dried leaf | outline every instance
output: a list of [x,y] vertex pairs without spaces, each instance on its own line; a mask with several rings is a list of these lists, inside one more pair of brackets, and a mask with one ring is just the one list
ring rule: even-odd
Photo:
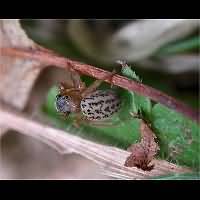
[[140,143],[134,144],[129,147],[128,150],[132,152],[125,162],[125,166],[130,167],[136,166],[136,167],[149,171],[153,169],[154,165],[149,165],[154,158],[157,153],[158,149],[159,151],[159,147],[158,145],[155,141],[156,137],[155,135],[147,124],[142,120],[141,119],[140,130],[141,136],[142,138]]
[[[198,20],[175,19],[177,20],[166,19],[154,20],[139,19],[137,20],[118,20],[120,26],[112,28],[112,21],[106,20],[102,20],[101,22],[95,21],[94,22],[96,28],[90,26],[87,20],[70,20],[66,25],[66,30],[67,34],[74,43],[80,52],[86,55],[91,58],[99,61],[113,64],[113,60],[118,60],[116,59],[122,58],[131,62],[142,62],[146,59],[151,57],[159,48],[171,42],[182,38],[187,36],[192,33],[196,29],[198,29]],[[99,34],[102,30],[101,39],[98,39]],[[165,68],[161,65],[159,65],[159,69]],[[98,29],[98,32],[94,31]]]
[[15,112],[8,107],[0,104],[0,122],[10,128],[30,137],[32,137],[39,140],[53,148],[62,154],[69,154],[69,150],[72,153],[78,154],[94,162],[99,165],[102,170],[102,172],[110,177],[113,177],[119,179],[146,179],[158,176],[176,173],[188,173],[192,171],[187,167],[182,167],[168,162],[164,160],[154,160],[155,167],[152,171],[148,172],[142,170],[135,167],[133,168],[128,168],[123,166],[125,158],[130,154],[127,151],[114,147],[96,143],[74,135],[70,134],[70,132],[63,130],[57,129],[51,126],[47,126],[46,123],[42,123],[31,119],[26,115],[19,112]]
[[[0,87],[0,100],[20,110],[24,108],[26,104],[32,87],[41,70],[41,63],[32,60],[19,58],[12,56],[3,56],[0,50],[0,78],[1,82]],[[38,47],[38,45],[34,43],[31,39],[29,39],[23,30],[20,25],[19,20],[0,20],[0,48],[5,47],[12,47],[29,48],[33,49]],[[0,135],[6,131],[6,128],[1,126],[0,129]]]
[[187,55],[183,54],[185,55],[177,55],[163,56],[156,60],[156,61],[153,59],[144,60],[140,62],[141,65],[152,69],[162,70],[165,72],[169,72],[175,74],[179,74],[184,72],[197,71],[198,71],[198,63],[200,63],[200,58],[198,54],[196,56],[195,54]]
[[184,19],[172,20],[164,19],[166,20],[140,20],[134,21],[129,23],[113,34],[111,39],[107,45],[111,49],[109,49],[112,54],[112,59],[117,59],[120,57],[129,61],[130,62],[142,61],[150,57],[154,53],[162,46],[168,43],[173,41],[187,36],[193,32],[194,30],[198,28],[198,20],[188,20]]

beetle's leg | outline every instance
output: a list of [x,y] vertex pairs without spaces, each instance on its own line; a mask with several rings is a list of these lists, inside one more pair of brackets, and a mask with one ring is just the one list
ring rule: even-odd
[[61,95],[67,95],[72,92],[76,92],[74,91],[80,92],[80,89],[74,88],[69,88],[71,89],[66,89],[60,92]]
[[68,113],[58,112],[59,117],[60,117],[64,120],[70,115]]
[[81,124],[81,123],[85,122],[86,119],[85,118],[82,114],[81,112],[77,113],[76,112],[75,120],[74,118],[73,125],[77,128],[79,128]]
[[59,89],[59,93],[62,95],[68,95],[68,93],[75,91],[79,92],[83,92],[81,91],[85,88],[79,88],[73,87],[69,88],[69,85],[64,82],[60,82],[58,87]]
[[81,124],[94,126],[105,127],[115,127],[120,125],[121,123],[118,122],[120,121],[113,121],[108,119],[103,121],[92,121],[88,119],[80,113],[81,114],[78,114],[74,121],[74,126],[78,128],[78,126],[79,128]]
[[119,121],[116,121],[106,120],[104,121],[89,121],[89,124],[92,126],[96,126],[99,127],[97,126],[102,127],[116,127],[121,126],[123,122]]
[[81,112],[79,114],[78,112],[74,120],[73,125],[77,128],[79,128],[81,124],[86,125],[96,126],[100,126],[103,127],[101,126],[107,127],[107,126],[111,127],[120,125],[120,123],[118,122],[108,121],[110,120],[102,121],[92,121],[88,119],[84,116],[83,116]]
[[111,88],[113,88],[113,76],[117,73],[115,69],[112,71],[111,80]]
[[83,91],[81,95],[83,96],[81,97],[84,97],[93,92],[99,87],[102,83],[103,82],[107,79],[111,79],[111,86],[112,84],[112,79],[113,77],[116,73],[115,69],[111,74],[107,76],[102,80],[97,80],[93,82],[95,83],[92,84],[87,88]]
[[99,121],[92,121],[88,120],[87,124],[88,124],[92,126],[107,127],[115,127],[120,125],[120,123],[119,122],[109,121],[111,120]]
[[85,83],[81,81],[80,76],[76,71],[72,71],[70,74],[71,79],[73,83],[73,87],[78,89],[82,90],[86,88]]

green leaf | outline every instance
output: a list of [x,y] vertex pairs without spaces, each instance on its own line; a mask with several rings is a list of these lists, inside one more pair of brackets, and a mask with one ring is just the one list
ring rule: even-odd
[[[142,111],[143,118],[151,123],[153,130],[156,134],[159,140],[160,151],[159,155],[162,159],[166,159],[170,161],[174,162],[180,165],[185,165],[195,168],[193,169],[198,169],[200,165],[200,151],[199,146],[200,148],[199,139],[200,138],[199,131],[199,127],[196,123],[176,112],[160,104],[155,104],[152,108],[150,99],[136,94],[132,92],[128,92],[133,94],[133,101],[132,103],[134,112]],[[126,70],[122,70],[122,74],[128,76],[130,78],[135,79],[135,73],[131,72],[133,70],[126,64]]]
[[200,130],[198,124],[194,122],[180,114],[160,104],[155,104],[152,110],[151,121],[153,126],[160,141],[161,153],[161,157],[170,161],[172,161],[180,165],[186,165],[194,168],[198,168],[200,163],[200,159],[199,154],[200,156],[199,146],[200,148],[199,137],[200,139],[199,130]]
[[[50,116],[53,121],[55,126],[69,131],[70,133],[77,134],[83,137],[100,142],[127,149],[126,148],[139,139],[139,119],[130,120],[129,112],[132,101],[132,96],[125,92],[120,94],[121,96],[125,95],[127,97],[122,100],[123,105],[120,111],[113,116],[112,119],[114,125],[110,127],[111,126],[90,126],[86,124],[83,125],[78,129],[72,126],[73,120],[73,115],[64,120],[59,115],[56,111],[54,104],[55,102],[55,98],[58,92],[57,88],[53,86],[50,90],[48,94],[46,103],[43,107],[43,111]],[[121,92],[119,89],[117,92]]]
[[[150,119],[151,111],[151,102],[149,98],[147,97],[141,96],[131,91],[127,91],[128,94],[132,96],[132,106],[133,112],[137,114],[138,112],[142,113],[143,117],[143,118]],[[122,75],[123,75],[133,80],[135,80],[139,82],[141,82],[141,80],[138,75],[136,75],[135,71],[132,70],[131,67],[126,64],[123,63],[123,61],[118,61],[122,63],[122,67],[121,71]]]
[[[129,113],[135,111],[142,106],[144,110],[149,112],[150,102],[145,99],[142,99],[142,97],[138,97],[133,93],[123,89],[119,88],[113,88],[118,94],[122,101],[122,105],[120,110],[112,117],[113,126],[91,126],[84,124],[78,129],[72,126],[74,116],[70,115],[66,120],[62,119],[57,112],[55,108],[55,98],[58,93],[58,89],[56,87],[52,87],[48,93],[46,102],[43,107],[43,111],[50,116],[56,127],[61,128],[68,131],[73,134],[79,135],[86,138],[111,145],[126,149],[129,146],[139,140],[140,135],[139,130],[139,120],[132,117]],[[95,80],[86,76],[81,76],[82,80],[86,83],[87,86],[91,84]],[[103,83],[98,89],[106,89],[110,88],[110,85]],[[136,105],[134,102],[136,98]]]
[[[146,97],[138,95],[133,92],[119,88],[113,88],[119,95],[122,101],[122,106],[118,113],[115,114],[112,118],[113,126],[91,126],[87,124],[84,124],[78,129],[72,126],[74,118],[72,114],[66,119],[62,119],[56,111],[54,105],[56,96],[58,92],[57,88],[53,87],[49,92],[43,110],[53,121],[56,127],[63,129],[73,134],[92,140],[126,149],[130,145],[137,142],[140,138],[139,127],[139,120],[132,117],[129,113],[131,112],[138,113],[138,111],[142,111],[142,115],[144,119],[148,119],[151,124],[153,129],[159,140],[160,151],[159,157],[171,161],[180,165],[186,165],[198,170],[199,164],[199,127],[196,123],[176,112],[160,104],[156,104],[152,107],[150,99]],[[81,79],[89,86],[94,80],[94,79],[84,76]],[[107,84],[103,83],[100,87],[100,89],[106,89],[111,87]]]
[[129,65],[122,67],[122,70],[121,71],[123,75],[127,77],[137,81],[140,82],[142,81],[140,79],[139,76],[136,75],[135,70],[134,72],[131,68],[131,66],[127,66]]
[[164,55],[169,54],[180,53],[195,49],[197,49],[197,51],[200,47],[200,38],[199,36],[195,36],[195,37],[174,42],[173,42],[162,47],[157,51],[156,55]]

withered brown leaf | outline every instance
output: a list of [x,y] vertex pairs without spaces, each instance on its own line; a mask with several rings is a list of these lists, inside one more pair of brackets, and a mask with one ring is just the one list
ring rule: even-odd
[[[17,109],[22,110],[25,106],[34,83],[39,74],[41,70],[41,63],[30,59],[24,59],[12,56],[4,56],[0,49],[0,81],[1,79],[0,88],[0,101],[1,101],[16,108]],[[32,49],[37,48],[38,45],[28,38],[26,34],[23,30],[20,25],[19,20],[0,20],[0,48],[18,47],[23,48],[30,48]],[[0,135],[6,131],[6,127],[0,126]]]
[[137,167],[141,169],[149,171],[153,169],[154,165],[150,165],[151,162],[157,153],[159,149],[159,147],[155,140],[156,138],[155,134],[153,132],[149,126],[142,120],[141,121],[140,126],[141,140],[140,142],[132,145],[128,148],[128,151],[131,151],[131,155],[127,158],[125,162],[125,166],[130,167]]

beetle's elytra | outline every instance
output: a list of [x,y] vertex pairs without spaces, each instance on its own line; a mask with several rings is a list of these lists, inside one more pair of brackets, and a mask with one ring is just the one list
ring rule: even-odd
[[116,93],[114,91],[110,90],[97,90],[83,99],[82,98],[81,105],[81,110],[83,114],[84,115],[90,120],[102,120],[109,117],[114,113],[118,111],[120,106],[120,100]]

